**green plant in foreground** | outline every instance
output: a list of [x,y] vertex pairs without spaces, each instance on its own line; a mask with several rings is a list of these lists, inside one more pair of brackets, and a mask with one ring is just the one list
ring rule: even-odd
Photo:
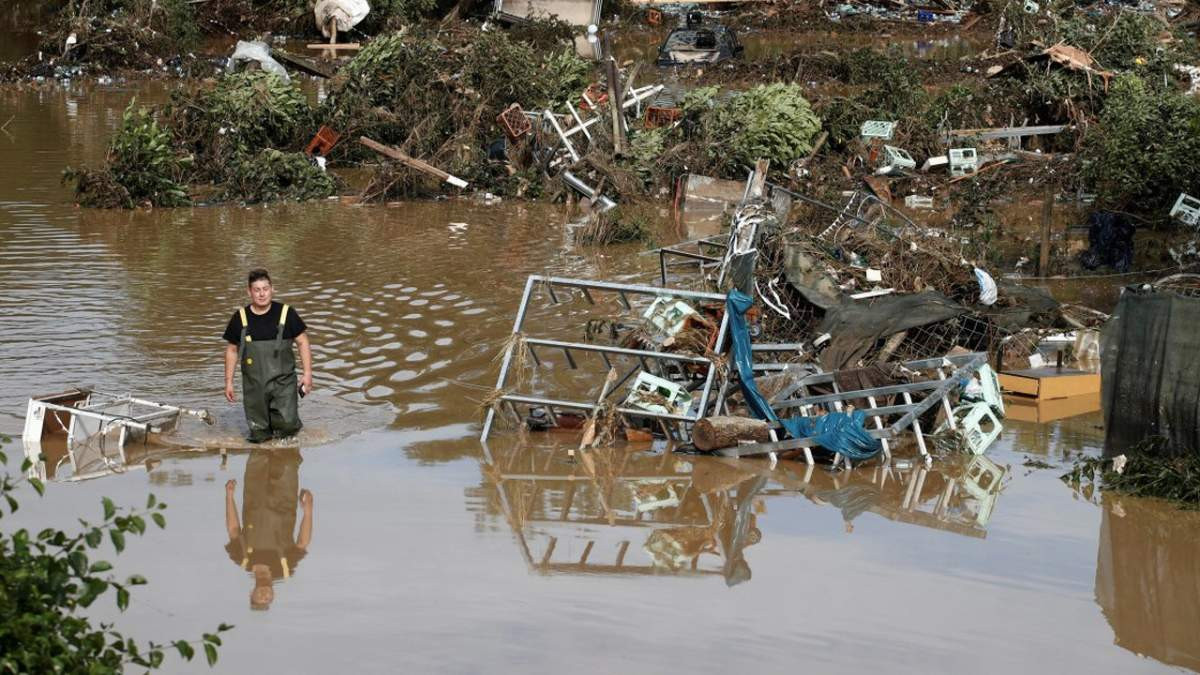
[[[95,624],[82,612],[112,589],[117,607],[124,612],[129,603],[131,587],[147,583],[144,577],[134,574],[119,582],[112,572],[112,563],[91,558],[107,539],[118,554],[124,549],[127,535],[144,535],[148,519],[160,528],[165,527],[164,505],[151,494],[144,509],[119,508],[109,498],[103,498],[103,519],[95,523],[80,519],[81,529],[73,534],[52,527],[33,533],[23,528],[12,532],[0,531],[0,673],[117,673],[132,665],[152,670],[162,666],[167,651],[172,649],[188,661],[194,657],[197,646],[203,650],[209,665],[215,664],[221,640],[218,634],[233,627],[223,624],[197,642],[178,640],[165,645],[151,641],[143,643],[118,631],[111,622]],[[0,495],[7,506],[7,514],[0,505],[0,519],[19,510],[15,490],[25,481],[41,496],[45,486],[36,478],[15,478],[6,472],[0,480]],[[32,463],[26,458],[21,470],[26,472]],[[0,451],[0,464],[7,464],[7,457]],[[0,438],[0,447],[9,439]]]

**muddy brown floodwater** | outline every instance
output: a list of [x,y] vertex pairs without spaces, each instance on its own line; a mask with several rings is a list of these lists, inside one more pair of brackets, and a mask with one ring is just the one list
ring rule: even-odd
[[[124,615],[107,605],[94,611],[146,640],[196,636],[222,622],[232,623],[218,666],[225,672],[797,672],[1151,672],[1200,667],[1200,522],[1161,503],[1075,493],[1057,479],[1071,456],[1097,451],[1102,435],[1098,413],[1040,426],[1012,421],[989,457],[1010,470],[994,500],[969,492],[956,462],[886,473],[868,467],[843,476],[790,463],[728,462],[637,448],[599,451],[588,465],[567,464],[553,437],[536,437],[522,448],[502,433],[485,453],[476,439],[475,401],[493,381],[493,358],[508,331],[524,278],[530,272],[649,281],[656,261],[616,249],[597,254],[573,248],[556,206],[460,201],[363,207],[339,203],[122,212],[76,210],[58,180],[63,165],[97,161],[134,88],[75,85],[0,92],[0,149],[0,431],[18,435],[27,395],[86,384],[214,410],[222,420],[237,420],[238,409],[223,402],[220,331],[242,292],[245,269],[261,263],[273,271],[280,294],[310,322],[319,391],[300,408],[319,433],[298,451],[166,453],[132,447],[130,470],[86,482],[52,482],[43,500],[29,494],[5,527],[74,526],[77,516],[99,516],[101,495],[135,506],[151,491],[170,504],[167,529],[138,538],[117,561],[118,571],[148,576]],[[275,597],[266,611],[250,609],[254,563],[270,570]],[[226,503],[257,541],[250,547],[226,530]],[[307,516],[296,504],[302,489],[312,494],[311,541],[296,536]],[[203,666],[171,664],[171,672],[205,672]],[[1026,468],[1026,456],[1049,463],[1054,469]],[[144,88],[142,101],[162,96],[161,90]]]

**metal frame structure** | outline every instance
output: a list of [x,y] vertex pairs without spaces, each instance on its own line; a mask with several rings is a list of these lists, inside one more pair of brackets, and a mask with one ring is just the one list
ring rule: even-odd
[[[536,289],[544,287],[553,305],[561,302],[560,293],[571,294],[577,292],[590,304],[596,304],[595,295],[603,293],[614,294],[626,310],[632,310],[631,297],[671,297],[694,301],[724,302],[725,296],[721,294],[580,279],[531,275],[527,280],[514,323],[512,336],[502,358],[496,389],[499,394],[495,404],[487,410],[480,438],[485,442],[490,434],[498,406],[507,404],[519,421],[520,415],[515,413],[515,404],[543,407],[552,423],[556,423],[558,410],[595,411],[604,399],[613,396],[621,387],[641,370],[651,371],[650,363],[705,366],[698,400],[688,414],[661,413],[622,406],[615,407],[615,413],[627,417],[656,419],[667,430],[674,426],[680,439],[687,439],[687,426],[704,416],[708,408],[718,368],[713,358],[689,354],[653,351],[598,344],[573,342],[525,336],[525,322],[530,302]],[[570,368],[578,369],[575,353],[594,353],[599,355],[606,370],[613,367],[612,357],[632,357],[639,361],[598,402],[558,399],[527,393],[507,391],[509,371],[517,347],[528,349],[535,364],[542,364],[537,349],[562,351]],[[724,349],[728,328],[728,318],[724,317],[719,326],[713,353],[720,354]],[[693,380],[688,382],[690,391],[698,383]]]
[[[781,415],[798,407],[804,416],[834,412],[845,412],[853,401],[866,400],[869,407],[863,409],[868,419],[873,420],[875,429],[868,429],[868,434],[882,442],[885,461],[891,463],[890,443],[911,427],[921,456],[928,465],[932,460],[926,447],[919,417],[937,404],[944,406],[951,429],[956,427],[948,395],[987,362],[987,352],[976,353],[904,362],[901,367],[910,371],[933,371],[937,378],[859,390],[841,391],[837,384],[838,371],[807,375],[782,392],[772,407]],[[723,456],[734,457],[775,454],[782,451],[804,450],[806,462],[814,463],[811,450],[817,443],[812,437],[741,445],[717,451]],[[799,347],[793,344],[761,344],[751,347],[756,353],[793,352]],[[716,400],[718,412],[723,410],[731,378],[726,377],[722,382]],[[787,363],[758,363],[753,368],[758,372],[778,372],[787,367]],[[878,397],[900,395],[905,403],[891,406],[877,406]],[[832,394],[810,395],[808,388],[815,385],[826,385],[834,389]],[[843,458],[835,454],[835,465]],[[919,401],[913,397],[923,395]]]
[[[687,267],[698,266],[702,279],[706,268],[720,265],[724,258],[724,253],[728,248],[728,235],[720,234],[656,249],[653,253],[658,253],[660,274],[659,278],[661,287],[666,287],[668,283],[668,269],[676,267]],[[705,252],[706,247],[722,252],[720,258]],[[682,258],[682,260],[669,263],[668,258]],[[687,250],[694,246],[696,250]]]
[[[112,467],[127,465],[125,447],[130,441],[144,440],[152,433],[164,433],[176,429],[182,415],[187,414],[207,421],[212,419],[207,411],[182,408],[135,397],[129,394],[115,394],[80,388],[57,394],[34,397],[29,400],[22,438],[26,456],[37,466],[42,450],[42,441],[54,435],[65,438],[65,454],[54,468],[69,460],[74,480],[107,474]],[[99,455],[81,464],[82,453],[98,445]],[[107,439],[115,430],[114,453],[108,453]],[[46,424],[52,421],[58,425],[57,429]],[[98,463],[102,468],[97,470],[92,467]]]
[[[658,455],[617,448],[609,455],[611,472],[562,462],[551,448],[512,447],[495,454],[485,443],[481,466],[484,479],[496,492],[498,506],[529,571],[542,575],[583,574],[602,576],[724,576],[729,579],[737,560],[744,560],[747,547],[754,544],[750,519],[755,499],[794,498],[801,495],[822,508],[837,508],[828,494],[858,485],[874,485],[878,496],[865,510],[892,521],[984,540],[1007,470],[984,457],[972,458],[960,466],[944,468],[877,466],[866,472],[849,473],[817,471],[815,467],[788,463],[774,468],[763,462],[730,460],[716,457],[684,458],[668,453]],[[680,565],[667,567],[634,559],[640,541],[649,542],[657,531],[680,528],[708,528],[712,540],[700,551],[689,551],[679,559]],[[637,486],[649,483],[674,484],[680,496],[679,504],[642,514],[628,499]],[[698,489],[694,479],[700,462],[729,466],[739,480],[706,492]]]

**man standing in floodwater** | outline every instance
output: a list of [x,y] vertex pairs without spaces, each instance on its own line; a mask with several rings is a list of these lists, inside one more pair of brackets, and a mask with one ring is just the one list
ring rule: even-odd
[[[225,519],[229,541],[225,548],[232,561],[253,576],[254,584],[250,594],[250,608],[256,610],[267,610],[274,598],[274,581],[290,578],[311,543],[313,528],[313,497],[311,491],[299,488],[298,469],[302,460],[299,450],[294,448],[253,449],[247,461],[244,478],[242,518],[240,522],[235,498],[236,480],[229,480],[225,486]],[[296,529],[297,500],[303,513],[300,524]]]
[[[249,429],[248,440],[253,443],[295,435],[302,427],[298,412],[298,396],[307,394],[312,388],[312,358],[305,323],[298,314],[287,305],[273,301],[273,288],[267,269],[254,269],[248,273],[248,292],[251,303],[233,313],[223,336],[227,343],[225,353],[225,395],[228,401],[235,402],[233,379],[236,364],[241,363],[243,405]],[[304,374],[297,383],[293,342],[298,346]]]

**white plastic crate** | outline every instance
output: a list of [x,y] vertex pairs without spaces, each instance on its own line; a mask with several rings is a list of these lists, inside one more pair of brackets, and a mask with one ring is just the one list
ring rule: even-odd
[[957,148],[949,150],[949,171],[952,176],[963,176],[973,173],[978,170],[978,155],[975,148]]
[[1200,200],[1185,193],[1181,193],[1169,214],[1172,218],[1176,218],[1185,224],[1195,227],[1200,226]]
[[861,127],[860,134],[863,139],[873,139],[890,140],[893,135],[896,122],[875,120],[868,120],[863,122]]
[[888,145],[884,145],[884,165],[894,168],[905,168],[912,169],[916,167],[916,163],[909,153],[901,148]]

